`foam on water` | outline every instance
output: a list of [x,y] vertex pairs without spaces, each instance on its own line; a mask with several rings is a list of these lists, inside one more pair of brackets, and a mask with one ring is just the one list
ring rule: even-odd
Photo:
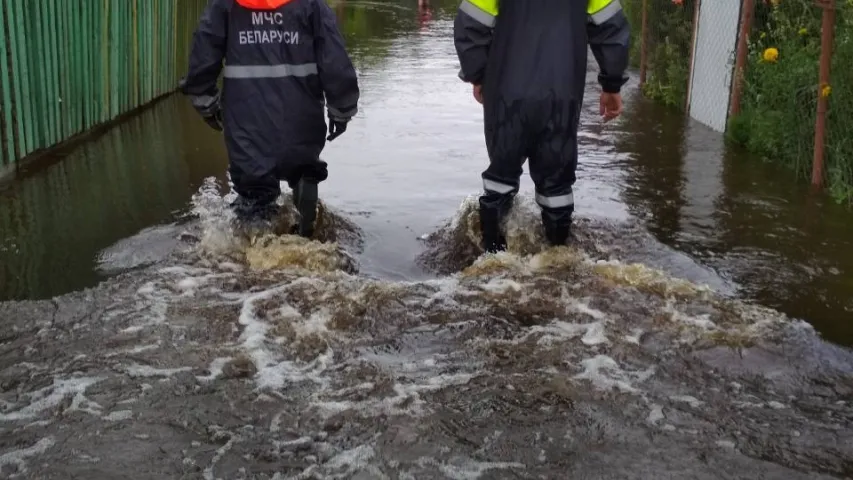
[[0,469],[6,465],[10,465],[16,467],[16,475],[12,477],[27,473],[26,459],[42,454],[54,446],[56,442],[52,436],[38,440],[33,446],[27,448],[11,451],[0,455]]
[[211,363],[208,369],[210,373],[207,375],[201,376],[197,376],[198,379],[204,382],[208,382],[212,381],[216,379],[223,374],[224,368],[234,357],[220,357],[214,359]]
[[217,462],[219,462],[224,455],[232,448],[235,442],[239,440],[239,437],[234,436],[229,438],[227,442],[215,451],[210,463],[204,470],[203,477],[206,480],[214,480],[217,478],[214,474],[214,468]]
[[[438,467],[439,471],[449,479],[458,480],[475,480],[481,478],[489,472],[493,470],[523,470],[527,467],[524,464],[516,462],[483,462],[468,458],[456,456],[445,462],[440,462],[434,459],[428,458],[423,458],[418,461],[419,466],[423,468],[430,467]],[[403,478],[418,478],[418,473],[412,472],[407,472]]]
[[168,368],[157,368],[147,365],[137,365],[135,364],[126,366],[125,370],[130,377],[168,377],[180,372],[192,370],[188,367]]
[[57,407],[69,395],[73,395],[73,402],[71,410],[79,410],[93,412],[99,408],[85,407],[94,404],[85,398],[84,393],[87,388],[104,379],[99,377],[77,377],[75,378],[55,378],[53,384],[25,395],[26,401],[25,406],[9,413],[0,413],[0,422],[12,421],[36,418],[40,413]]
[[652,404],[650,408],[651,408],[647,418],[647,422],[651,424],[656,424],[665,418],[662,405]]
[[132,419],[134,413],[130,410],[117,410],[119,411],[114,411],[103,417],[104,420],[111,421],[124,421]]
[[341,452],[336,455],[324,464],[325,469],[330,470],[345,470],[339,474],[351,473],[366,466],[369,460],[375,456],[375,452],[374,448],[368,445],[362,445],[352,449]]
[[[240,346],[252,361],[257,371],[255,376],[259,389],[276,389],[284,387],[287,383],[308,380],[323,384],[321,375],[331,361],[333,352],[330,348],[326,348],[307,363],[301,364],[285,357],[276,339],[270,332],[280,325],[288,325],[299,317],[298,311],[286,303],[273,310],[262,310],[259,305],[281,297],[292,284],[277,287],[250,296],[244,301],[238,322],[245,327],[240,336]],[[276,324],[264,320],[261,315],[275,318]],[[299,332],[305,335],[305,328]]]
[[606,355],[595,355],[597,356],[582,361],[583,372],[572,377],[579,380],[588,380],[599,389],[608,390],[615,388],[624,392],[634,393],[638,390],[635,384],[640,383],[651,377],[654,373],[654,367],[649,367],[643,371],[633,372],[626,371],[612,358]]

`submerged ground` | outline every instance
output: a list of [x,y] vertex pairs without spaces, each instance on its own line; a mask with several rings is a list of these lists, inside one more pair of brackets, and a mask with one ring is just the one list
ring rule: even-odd
[[509,222],[510,253],[480,257],[474,196],[485,161],[481,117],[468,89],[458,83],[451,22],[457,2],[434,1],[426,11],[400,0],[374,2],[338,2],[338,13],[360,74],[365,101],[349,132],[325,150],[331,177],[323,185],[320,237],[337,243],[306,242],[294,237],[243,238],[229,228],[221,136],[204,125],[180,97],[167,100],[41,173],[35,172],[0,194],[0,299],[0,355],[0,478],[89,479],[531,478],[610,479],[853,479],[853,353],[842,345],[852,344],[853,233],[850,212],[805,197],[785,172],[774,172],[724,149],[719,135],[651,105],[626,89],[627,112],[621,121],[603,127],[595,116],[595,66],[591,66],[580,139],[582,156],[577,187],[579,246],[544,250],[528,175]]

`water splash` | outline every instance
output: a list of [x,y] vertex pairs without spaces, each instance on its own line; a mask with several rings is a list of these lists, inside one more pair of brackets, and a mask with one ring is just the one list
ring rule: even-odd
[[199,219],[200,237],[194,253],[211,258],[224,258],[246,264],[253,270],[265,270],[289,268],[317,269],[321,271],[345,270],[354,273],[358,267],[352,255],[362,247],[362,237],[360,229],[353,223],[331,209],[320,200],[313,242],[298,236],[279,233],[291,231],[291,226],[297,224],[298,214],[292,202],[292,193],[288,192],[279,197],[276,202],[281,208],[280,215],[274,219],[272,231],[258,235],[250,234],[236,226],[235,215],[230,205],[237,197],[233,191],[223,196],[214,178],[208,178],[193,197],[191,213]]
[[[445,226],[423,238],[429,248],[417,259],[420,263],[440,273],[445,274],[460,270],[469,264],[482,253],[479,214],[479,195],[469,195],[461,203],[455,215]],[[518,195],[515,199],[512,207],[504,220],[503,226],[508,246],[507,251],[513,254],[530,254],[542,251],[544,235],[537,207],[529,195]]]

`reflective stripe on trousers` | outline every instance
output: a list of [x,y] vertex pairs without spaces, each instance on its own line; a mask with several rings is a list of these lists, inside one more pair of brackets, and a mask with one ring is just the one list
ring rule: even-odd
[[496,20],[496,16],[486,11],[478,6],[470,0],[463,0],[459,8],[460,10],[468,15],[475,20],[487,27],[494,27]]
[[484,189],[487,193],[491,192],[501,194],[509,194],[517,190],[517,186],[506,184],[492,180],[487,179],[483,179],[483,185]]
[[600,25],[611,19],[615,15],[623,9],[619,0],[612,0],[609,4],[597,11],[589,14],[590,19],[595,25]]
[[288,64],[266,65],[226,65],[223,74],[224,78],[271,78],[294,77],[304,77],[317,74],[318,71],[316,63],[308,63],[304,64]]
[[554,196],[547,196],[537,193],[535,197],[536,202],[541,206],[547,208],[565,208],[574,205],[573,191],[567,194]]

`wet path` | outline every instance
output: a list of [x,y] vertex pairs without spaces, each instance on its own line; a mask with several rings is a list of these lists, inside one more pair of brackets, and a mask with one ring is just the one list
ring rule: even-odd
[[[593,97],[588,96],[581,139],[583,156],[577,189],[579,214],[640,219],[660,241],[680,249],[732,281],[745,296],[809,321],[837,343],[853,344],[853,226],[851,212],[824,201],[809,201],[806,192],[785,173],[723,149],[718,136],[637,98],[631,99],[623,122],[603,128],[594,116]],[[364,95],[362,111],[350,131],[325,151],[332,175],[321,191],[326,200],[354,218],[366,232],[363,271],[387,278],[414,279],[429,276],[411,261],[423,249],[416,237],[428,232],[458,206],[462,197],[480,188],[479,174],[486,162],[478,109],[467,88],[457,81],[450,20],[456,2],[433,0],[430,14],[418,14],[413,2],[338,2],[337,9],[360,72]],[[9,187],[0,196],[0,298],[44,298],[98,283],[115,268],[138,266],[156,258],[174,247],[174,229],[166,225],[185,209],[190,196],[207,176],[223,178],[226,161],[219,137],[196,119],[186,102],[176,96],[72,154],[70,158]],[[704,275],[688,260],[658,258],[675,272],[690,276]],[[97,264],[102,249],[123,241],[105,253],[107,265]],[[533,188],[526,174],[521,188]],[[123,240],[145,228],[141,237]]]

